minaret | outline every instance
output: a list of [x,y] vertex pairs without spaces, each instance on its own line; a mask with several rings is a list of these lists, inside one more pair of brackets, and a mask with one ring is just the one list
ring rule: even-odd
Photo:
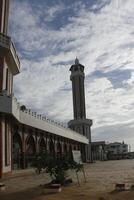
[[90,128],[92,124],[92,120],[86,118],[85,98],[84,81],[85,77],[84,70],[84,66],[80,64],[78,59],[76,57],[75,62],[75,64],[71,66],[70,70],[71,72],[70,80],[72,81],[72,85],[73,103],[74,119],[70,121],[69,122],[68,124],[69,128],[70,128],[81,134],[86,136],[89,140],[89,144],[85,146],[84,151],[82,146],[82,155],[84,152],[85,156],[84,158],[83,156],[84,161],[91,161],[91,133]]
[[76,57],[75,61],[75,65],[72,65],[70,69],[71,73],[70,80],[71,78],[72,84],[73,100],[74,115],[74,119],[85,119],[86,117],[85,104],[85,100],[84,83],[84,77],[85,79],[84,70],[84,66],[80,64],[79,65],[79,61]]

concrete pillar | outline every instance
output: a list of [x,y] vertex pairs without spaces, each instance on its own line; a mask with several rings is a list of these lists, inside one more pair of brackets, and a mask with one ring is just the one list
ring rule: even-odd
[[7,34],[8,28],[8,23],[9,9],[9,0],[0,0],[0,32],[4,34]]
[[26,137],[25,139],[26,135],[25,137],[25,127],[23,126],[21,127],[22,137],[22,168],[25,169],[26,167],[26,149],[25,144],[26,146],[25,141]]
[[0,92],[2,92],[3,86],[3,76],[4,62],[4,58],[0,57]]
[[2,116],[0,116],[0,179],[2,176]]
[[48,133],[46,136],[46,150],[49,154],[49,142]]

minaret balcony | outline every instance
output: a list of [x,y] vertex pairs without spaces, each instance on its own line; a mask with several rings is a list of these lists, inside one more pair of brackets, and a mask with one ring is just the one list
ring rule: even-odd
[[19,73],[20,71],[20,62],[17,54],[13,43],[12,42],[10,37],[1,33],[0,34],[0,56],[2,56],[6,58],[7,63],[11,69],[13,73],[13,75],[15,75]]

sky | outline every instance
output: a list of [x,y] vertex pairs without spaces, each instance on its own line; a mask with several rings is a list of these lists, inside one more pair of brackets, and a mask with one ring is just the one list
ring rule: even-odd
[[93,124],[91,131],[93,141],[105,140],[111,142],[119,141],[120,142],[124,141],[130,145],[132,150],[134,150],[134,13],[134,0],[40,0],[11,0],[10,6],[9,29],[9,34],[14,42],[21,62],[21,73],[14,78],[14,93],[20,103],[30,109],[46,116],[51,119],[65,123],[74,118],[73,117],[72,88],[70,78],[70,73],[69,69],[77,56],[81,64],[85,66],[85,83],[86,105],[86,114],[88,118],[93,120]]

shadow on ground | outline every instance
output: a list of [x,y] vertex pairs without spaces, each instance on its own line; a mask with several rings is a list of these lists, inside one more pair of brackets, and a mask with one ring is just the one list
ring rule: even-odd
[[[36,188],[29,189],[17,192],[10,193],[6,193],[6,191],[0,193],[0,200],[29,200],[38,199],[38,196],[39,198],[42,194],[43,196],[42,191],[41,189],[36,187]],[[45,194],[48,195],[50,194]]]
[[34,188],[25,190],[17,192],[12,193],[8,193],[5,191],[0,193],[0,200],[64,200],[90,200],[88,199],[95,200],[127,200],[125,199],[133,200],[134,198],[134,192],[125,192],[111,193],[107,193],[93,192],[95,191],[88,193],[88,192],[83,190],[83,188],[79,188],[80,189],[79,191],[77,187],[70,188],[72,187],[64,188],[63,189],[61,193],[52,193],[48,191],[43,190],[41,187],[36,187]]

